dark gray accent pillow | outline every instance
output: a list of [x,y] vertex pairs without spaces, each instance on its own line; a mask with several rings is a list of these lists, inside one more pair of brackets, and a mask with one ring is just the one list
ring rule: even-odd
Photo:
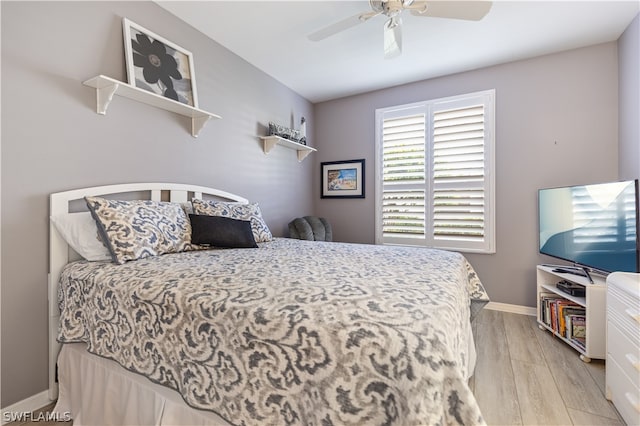
[[250,221],[218,216],[199,215],[189,214],[192,229],[191,240],[192,244],[202,245],[221,248],[257,248],[258,246],[254,238]]
[[258,203],[250,203],[226,202],[214,200],[208,200],[192,199],[193,214],[227,217],[242,220],[250,220],[254,236],[255,242],[268,242],[274,238],[262,216]]

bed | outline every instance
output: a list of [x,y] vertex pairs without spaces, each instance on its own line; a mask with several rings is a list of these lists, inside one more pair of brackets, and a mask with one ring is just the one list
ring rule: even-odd
[[147,199],[173,210],[178,205],[192,221],[194,242],[198,231],[195,220],[218,216],[207,208],[225,206],[220,215],[254,204],[235,194],[204,187],[161,183],[115,185],[51,194],[50,263],[50,397],[58,400],[55,411],[71,413],[75,424],[226,424],[239,425],[484,424],[481,413],[467,382],[475,365],[475,350],[470,320],[489,298],[469,263],[458,253],[432,249],[307,241],[272,237],[261,217],[256,231],[255,214],[237,221],[256,243],[239,249],[182,245],[165,254],[147,253],[133,259],[112,254],[112,259],[90,261],[80,258],[69,245],[72,238],[62,232],[61,217],[81,217],[84,197],[104,240],[110,238],[108,226],[101,228],[99,208],[138,201],[108,201]]

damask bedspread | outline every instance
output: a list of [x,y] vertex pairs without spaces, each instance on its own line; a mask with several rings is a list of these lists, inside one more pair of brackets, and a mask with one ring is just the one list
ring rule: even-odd
[[393,425],[484,424],[480,411],[467,383],[467,355],[470,332],[470,301],[488,302],[487,294],[467,260],[458,253],[420,248],[317,242],[277,238],[254,249],[221,249],[170,254],[119,264],[80,261],[67,264],[61,276],[59,298],[61,317],[58,339],[62,342],[87,342],[89,352],[114,360],[127,369],[145,376],[155,382],[177,390],[191,407],[213,411],[234,425]]

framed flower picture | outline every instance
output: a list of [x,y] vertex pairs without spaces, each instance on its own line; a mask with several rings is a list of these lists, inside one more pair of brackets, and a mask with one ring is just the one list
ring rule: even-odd
[[126,64],[128,83],[134,86],[194,107],[198,108],[192,53],[141,26],[124,17],[123,26]]
[[365,162],[364,158],[356,160],[328,162],[321,162],[321,198],[365,198],[364,178]]

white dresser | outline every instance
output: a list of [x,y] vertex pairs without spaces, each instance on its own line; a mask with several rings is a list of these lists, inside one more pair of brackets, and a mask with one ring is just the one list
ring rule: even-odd
[[616,272],[609,275],[606,282],[607,286],[607,343],[606,366],[606,397],[611,400],[623,418],[628,425],[640,425],[640,274]]

